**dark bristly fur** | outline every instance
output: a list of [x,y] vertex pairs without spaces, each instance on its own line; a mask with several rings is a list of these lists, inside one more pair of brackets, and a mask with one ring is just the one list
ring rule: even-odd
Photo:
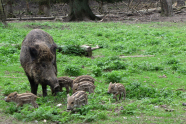
[[57,78],[57,74],[56,55],[56,50],[57,46],[54,42],[52,37],[47,33],[39,29],[35,29],[31,31],[30,31],[25,38],[22,43],[20,57],[20,61],[23,68],[27,76],[30,83],[31,88],[31,92],[36,95],[37,95],[38,84],[41,84],[42,86],[43,92],[43,96],[47,96],[47,85],[49,85],[52,89],[52,91],[56,94],[59,90],[59,84]]

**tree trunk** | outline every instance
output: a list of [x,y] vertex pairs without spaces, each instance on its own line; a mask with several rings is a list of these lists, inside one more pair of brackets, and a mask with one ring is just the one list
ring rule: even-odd
[[14,18],[17,17],[13,14],[13,10],[12,3],[13,5],[13,0],[7,0],[6,10],[7,12],[7,17],[10,18]]
[[185,6],[185,0],[177,0],[177,6]]
[[6,16],[4,11],[4,7],[2,1],[3,0],[0,0],[0,21],[2,21],[4,25],[7,25],[6,20]]
[[70,12],[70,13],[67,18],[67,21],[76,21],[91,20],[100,20],[100,18],[94,15],[92,11],[89,6],[88,1],[89,0],[69,0]]
[[99,13],[103,14],[103,1],[101,1],[100,0],[98,9]]
[[172,0],[160,0],[161,8],[161,16],[173,16],[172,2]]
[[39,3],[39,14],[42,15],[50,16],[50,0],[40,0]]

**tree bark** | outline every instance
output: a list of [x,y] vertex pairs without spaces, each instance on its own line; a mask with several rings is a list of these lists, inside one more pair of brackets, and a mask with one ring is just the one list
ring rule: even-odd
[[177,6],[185,6],[185,0],[177,0]]
[[93,14],[93,13],[89,6],[88,1],[89,0],[69,0],[70,12],[70,13],[67,18],[67,21],[76,21],[91,20],[99,20],[101,19]]
[[6,16],[4,11],[4,7],[2,1],[3,0],[0,0],[0,22],[1,20],[3,24],[6,25],[7,25],[6,20]]
[[166,17],[170,16],[173,16],[172,1],[172,0],[160,0],[161,8],[161,16],[168,16]]
[[40,0],[39,3],[39,14],[43,15],[50,16],[50,0]]
[[7,14],[7,17],[10,18],[15,18],[16,17],[13,13],[13,8],[12,3],[13,5],[13,0],[7,0],[6,10]]

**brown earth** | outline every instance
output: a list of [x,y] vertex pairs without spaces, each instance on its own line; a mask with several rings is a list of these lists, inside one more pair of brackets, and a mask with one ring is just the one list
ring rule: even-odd
[[[175,13],[173,17],[161,17],[161,15],[158,11],[150,12],[145,12],[145,14],[141,12],[137,12],[137,11],[142,10],[146,11],[148,8],[148,10],[152,8],[158,8],[160,4],[155,0],[154,0],[150,2],[145,2],[145,0],[141,0],[144,2],[142,2],[134,9],[134,13],[131,12],[131,8],[135,7],[137,2],[133,2],[130,7],[128,7],[126,2],[122,2],[111,4],[105,3],[102,7],[102,13],[101,13],[99,8],[100,4],[96,2],[93,0],[89,0],[89,4],[92,10],[95,15],[100,15],[104,18],[100,21],[103,22],[110,22],[115,21],[113,22],[120,21],[126,23],[135,23],[154,22],[176,22],[174,23],[182,22],[186,21],[186,9],[181,9],[183,10],[179,11],[174,10]],[[30,18],[35,17],[42,17],[45,15],[38,15],[38,5],[35,3],[31,2],[29,3],[29,7],[32,13],[33,14],[30,14],[26,13],[26,1],[22,1],[15,4],[14,4],[13,8],[15,16],[18,18],[23,17],[21,18],[28,17]],[[53,16],[63,21],[63,19],[62,18],[67,16],[69,12],[69,6],[66,4],[51,4],[51,16]],[[91,20],[87,20],[85,21],[89,21]]]

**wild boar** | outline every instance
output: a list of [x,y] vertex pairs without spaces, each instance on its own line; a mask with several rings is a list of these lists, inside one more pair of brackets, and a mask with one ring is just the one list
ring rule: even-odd
[[68,93],[67,98],[67,110],[72,110],[77,107],[81,107],[83,104],[83,106],[87,104],[87,93],[84,91],[76,91],[78,92],[74,93],[71,97]]
[[94,78],[88,75],[84,75],[76,77],[73,81],[73,84],[82,82],[83,81],[89,81],[93,83],[94,85],[95,79]]
[[110,93],[114,94],[113,98],[115,98],[117,102],[117,96],[119,93],[119,101],[121,98],[122,92],[124,96],[124,101],[126,96],[126,91],[124,85],[120,83],[114,83],[113,85],[111,81],[108,88],[108,93]]
[[17,92],[14,92],[10,94],[5,99],[6,102],[13,102],[18,103],[17,106],[17,107],[22,106],[23,106],[23,104],[31,103],[35,108],[38,108],[38,104],[35,102],[38,97],[35,95],[31,93],[27,93],[17,94]]
[[79,83],[76,83],[74,84],[72,89],[74,94],[75,92],[79,91],[86,91],[90,93],[94,93],[94,91],[95,87],[93,83],[89,81],[83,81]]
[[[72,91],[73,81],[70,77],[64,76],[61,77],[59,77],[58,80],[60,87],[60,92],[61,92],[64,90],[61,88],[65,87],[66,88],[66,92],[69,93],[69,89],[71,89]],[[52,92],[52,89],[51,90]]]
[[39,29],[35,29],[31,31],[30,31],[25,38],[22,43],[20,57],[20,61],[23,68],[27,76],[30,83],[31,88],[31,92],[36,95],[37,95],[38,84],[42,84],[43,96],[47,96],[47,86],[48,84],[51,88],[54,94],[56,94],[59,90],[59,84],[57,78],[57,74],[56,55],[56,50],[57,46],[54,42],[52,37],[47,33]]

